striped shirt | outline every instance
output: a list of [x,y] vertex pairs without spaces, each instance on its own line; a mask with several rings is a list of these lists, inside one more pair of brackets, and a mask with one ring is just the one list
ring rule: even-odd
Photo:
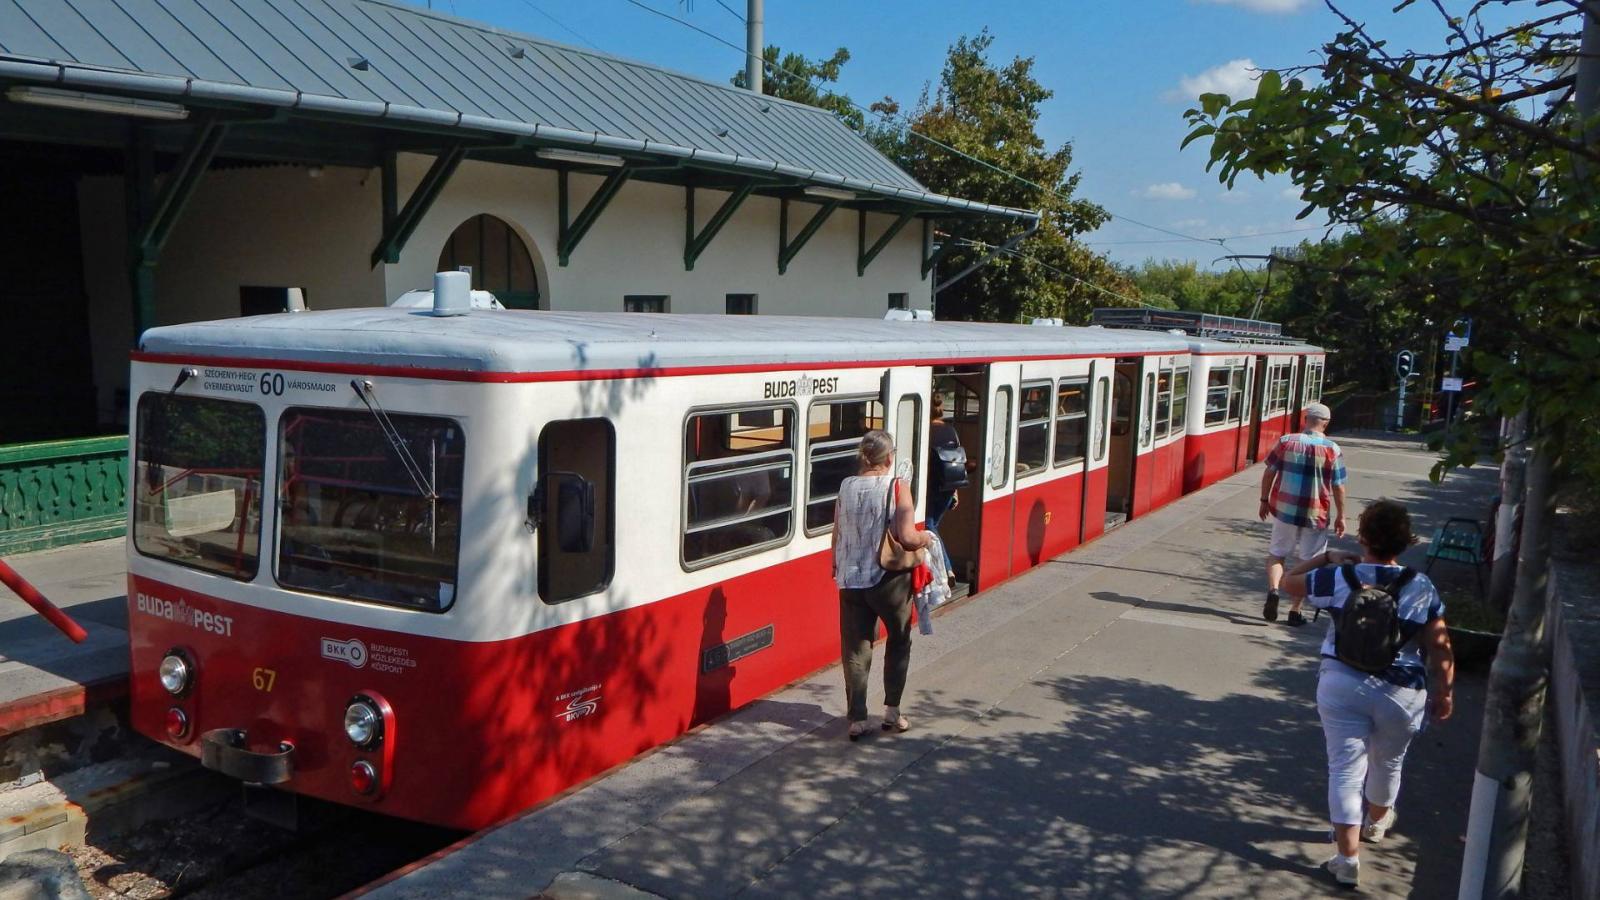
[[[1435,587],[1426,575],[1419,573],[1399,592],[1398,605],[1402,645],[1394,663],[1378,676],[1391,684],[1409,688],[1426,688],[1425,655],[1414,639],[1425,625],[1444,615],[1444,604]],[[1331,611],[1330,623],[1320,651],[1323,657],[1336,660],[1335,631],[1344,606],[1351,595],[1350,586],[1337,566],[1325,566],[1308,574],[1308,600],[1314,607]],[[1362,563],[1355,566],[1357,577],[1362,584],[1383,587],[1399,576],[1403,570],[1402,566]],[[1366,673],[1350,668],[1357,678],[1366,678]]]
[[1269,501],[1273,516],[1288,525],[1325,529],[1329,524],[1333,489],[1346,483],[1346,472],[1339,446],[1323,435],[1313,432],[1304,432],[1281,437],[1267,456],[1265,463],[1267,469],[1277,475]]

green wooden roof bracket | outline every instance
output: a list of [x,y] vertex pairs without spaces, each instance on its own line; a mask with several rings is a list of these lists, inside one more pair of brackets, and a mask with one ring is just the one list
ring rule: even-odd
[[371,265],[375,267],[382,263],[397,263],[405,244],[465,156],[467,148],[463,145],[454,145],[439,154],[399,213],[390,215],[397,189],[395,183],[397,176],[396,166],[386,153],[382,168],[384,213],[383,234],[371,257]]
[[686,271],[692,271],[696,261],[757,185],[753,179],[742,183],[733,190],[700,231],[696,234],[694,205],[695,185],[686,185],[686,224],[684,262]]
[[902,212],[874,243],[869,249],[866,244],[867,226],[866,222],[867,214],[866,210],[859,210],[858,215],[858,277],[864,276],[866,269],[881,252],[916,215],[913,211]]
[[789,217],[788,212],[790,201],[785,197],[780,202],[780,235],[778,269],[780,275],[785,274],[789,264],[798,253],[838,206],[841,201],[832,198],[824,203],[796,235],[793,243],[788,240]]
[[558,181],[559,225],[557,254],[559,266],[567,266],[571,255],[604,210],[633,173],[632,167],[624,165],[612,171],[574,219],[569,218],[570,205],[569,196],[569,169],[560,168]]
[[134,343],[136,347],[144,330],[156,323],[155,271],[161,253],[174,227],[216,154],[227,131],[227,123],[214,117],[206,117],[198,122],[181,150],[177,164],[157,194],[151,132],[143,127],[134,129],[128,148],[128,165],[126,178],[129,248],[129,279]]
[[184,147],[177,164],[160,193],[153,198],[153,203],[135,238],[135,246],[141,262],[148,260],[152,264],[159,256],[175,225],[213,159],[227,131],[227,124],[214,118],[208,118],[200,123]]

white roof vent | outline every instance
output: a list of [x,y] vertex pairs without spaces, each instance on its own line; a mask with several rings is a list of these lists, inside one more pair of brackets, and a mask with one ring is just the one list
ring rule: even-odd
[[[388,304],[392,308],[431,310],[434,306],[434,292],[430,290],[412,290],[405,293]],[[504,310],[505,308],[491,292],[473,289],[470,293],[470,309],[475,310]]]
[[433,303],[432,311],[435,316],[455,316],[468,314],[471,309],[471,274],[459,271],[435,272],[434,278]]
[[1064,327],[1064,319],[1057,317],[1034,317],[1029,324],[1037,326]]
[[889,309],[883,318],[887,321],[934,321],[934,315],[932,310],[916,309]]

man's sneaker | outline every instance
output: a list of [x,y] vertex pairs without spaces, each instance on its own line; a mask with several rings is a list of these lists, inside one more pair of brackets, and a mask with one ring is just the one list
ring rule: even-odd
[[1298,627],[1307,624],[1305,619],[1300,610],[1292,610],[1287,614],[1286,621],[1286,625]]
[[1278,608],[1280,600],[1278,591],[1274,590],[1270,590],[1267,595],[1262,614],[1264,619],[1269,622],[1275,622],[1278,617]]
[[1379,820],[1375,821],[1366,820],[1361,830],[1361,836],[1364,841],[1375,844],[1380,843],[1394,824],[1396,820],[1396,812],[1392,806]]
[[1359,885],[1360,871],[1360,862],[1358,857],[1346,860],[1341,856],[1336,854],[1324,863],[1323,868],[1330,872],[1340,886],[1354,888]]

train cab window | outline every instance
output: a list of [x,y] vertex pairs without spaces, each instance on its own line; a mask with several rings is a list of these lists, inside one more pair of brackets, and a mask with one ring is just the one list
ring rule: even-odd
[[1239,422],[1245,414],[1245,400],[1248,371],[1247,367],[1241,366],[1231,370],[1231,374],[1228,383],[1228,393],[1227,422]]
[[1006,486],[1009,476],[1011,448],[1010,444],[1012,401],[1012,389],[1008,386],[1002,386],[996,389],[993,413],[993,430],[990,437],[991,467],[988,479],[991,487],[1000,488]]
[[882,405],[878,400],[857,398],[821,401],[811,404],[807,420],[807,498],[805,527],[808,535],[826,533],[833,525],[836,498],[842,480],[858,471],[857,452],[863,436],[870,430],[882,428],[884,423]]
[[542,601],[552,605],[596,593],[609,585],[615,565],[615,432],[611,422],[603,418],[551,422],[543,428],[539,441],[539,480],[533,496],[538,516],[537,539],[538,557],[537,588]]
[[1016,469],[1019,477],[1035,474],[1044,471],[1047,466],[1050,450],[1051,398],[1051,382],[1025,382],[1021,388],[1021,401],[1019,405],[1019,414]]
[[1056,392],[1055,405],[1054,445],[1053,464],[1058,467],[1082,462],[1086,453],[1088,434],[1087,379],[1063,379]]
[[1093,409],[1093,413],[1095,424],[1095,448],[1094,457],[1096,461],[1104,459],[1107,447],[1107,432],[1106,421],[1109,411],[1107,407],[1110,388],[1110,380],[1103,376],[1096,380],[1096,388]]
[[1169,369],[1161,369],[1156,382],[1156,395],[1154,419],[1154,436],[1158,439],[1166,437],[1170,433],[1173,393],[1173,371]]
[[1218,367],[1208,371],[1205,404],[1204,424],[1208,426],[1223,424],[1229,417],[1229,407],[1230,385],[1235,369]]
[[921,447],[921,397],[914,394],[906,394],[898,401],[895,424],[895,445],[897,449],[896,475],[908,479],[913,498],[920,496],[920,472],[922,468],[923,455]]
[[683,562],[692,567],[716,563],[783,543],[791,536],[793,525],[793,474],[795,462],[795,408],[789,404],[695,412],[685,422],[685,459]]
[[133,537],[135,548],[143,555],[241,580],[252,580],[259,566],[262,480],[266,447],[265,413],[252,403],[152,392],[139,398],[136,427]]
[[1186,430],[1187,405],[1189,392],[1189,386],[1190,368],[1182,367],[1175,370],[1173,375],[1171,409],[1171,434],[1183,434]]
[[452,605],[457,582],[465,440],[460,426],[450,418],[319,408],[290,408],[280,419],[278,484],[279,524],[277,579],[284,586],[333,596],[437,612]]

